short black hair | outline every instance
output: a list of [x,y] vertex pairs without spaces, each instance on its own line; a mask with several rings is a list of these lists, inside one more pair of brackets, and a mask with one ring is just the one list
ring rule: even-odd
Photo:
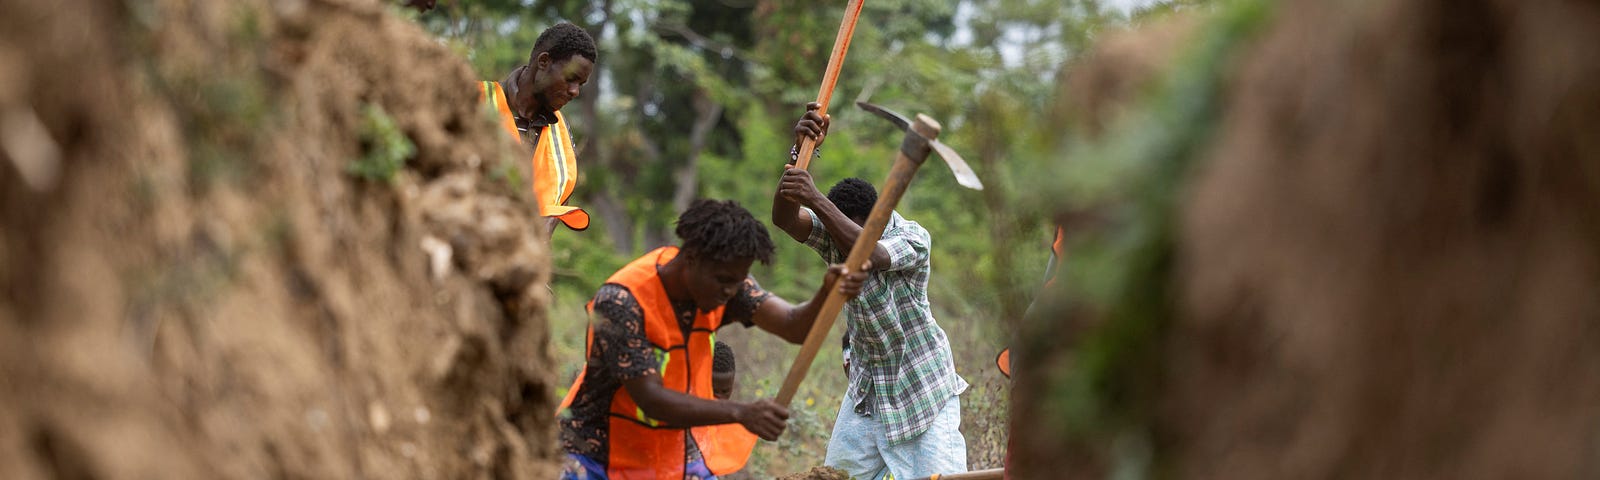
[[549,53],[553,61],[559,61],[567,59],[574,55],[579,55],[593,62],[597,62],[597,49],[593,38],[582,28],[568,22],[560,22],[544,30],[536,40],[529,59],[530,64],[534,63],[540,53]]
[[841,180],[832,187],[826,197],[848,218],[865,218],[869,216],[873,207],[877,200],[877,192],[871,184],[859,178],[852,177]]
[[714,347],[713,372],[720,373],[730,373],[735,371],[736,366],[735,357],[731,347],[720,341],[715,341]]
[[675,232],[682,242],[681,249],[687,257],[718,262],[753,259],[769,265],[774,254],[775,247],[764,224],[759,221],[747,210],[733,200],[717,200],[701,199],[695,201],[678,219]]

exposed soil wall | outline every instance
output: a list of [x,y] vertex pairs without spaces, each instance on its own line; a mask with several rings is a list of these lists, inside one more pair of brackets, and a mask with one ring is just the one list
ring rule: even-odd
[[1600,6],[1580,1],[1291,2],[1237,73],[1220,135],[1195,180],[1182,219],[1181,313],[1169,335],[1169,391],[1159,423],[1172,435],[1173,470],[1192,478],[1593,478],[1600,469],[1600,313],[1600,144],[1593,133],[1600,120],[1600,66]]
[[[547,253],[514,171],[510,149],[482,116],[469,68],[413,25],[390,15],[375,1],[60,0],[51,2],[0,1],[0,110],[0,389],[0,478],[549,478],[555,472],[550,364],[545,321]],[[371,178],[350,174],[353,163],[366,165]]]
[[[1097,478],[1137,471],[1172,478],[1592,478],[1600,474],[1600,327],[1600,144],[1593,133],[1600,120],[1599,6],[1576,1],[1323,2],[1281,1],[1271,20],[1222,75],[1222,111],[1173,207],[1177,222],[1168,281],[1176,292],[1170,317],[1159,321],[1147,388],[1120,391],[1112,405],[1149,405],[1107,430],[1052,430],[1033,413],[1063,408],[1064,392],[1098,385],[1050,384],[1051,371],[1073,368],[1080,341],[1100,324],[1093,308],[1070,310],[1033,326],[1029,337],[1054,339],[1019,367],[1015,460],[1021,478]],[[1116,109],[1126,85],[1139,85],[1145,50],[1121,51],[1141,41],[1110,41],[1068,77],[1080,80],[1065,96],[1070,110],[1089,113],[1088,132],[1105,126],[1107,103]],[[1172,35],[1157,24],[1135,35],[1154,46]]]

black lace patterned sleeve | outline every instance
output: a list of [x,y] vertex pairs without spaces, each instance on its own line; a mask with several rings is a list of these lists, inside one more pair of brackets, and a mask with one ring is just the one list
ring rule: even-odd
[[593,349],[588,360],[591,365],[603,366],[618,381],[659,373],[653,350],[646,337],[642,308],[628,290],[615,284],[606,284],[601,286],[594,298],[595,330]]
[[753,316],[760,304],[772,296],[770,292],[764,290],[753,277],[747,276],[742,287],[727,304],[724,314],[723,325],[738,323],[748,327],[753,325]]

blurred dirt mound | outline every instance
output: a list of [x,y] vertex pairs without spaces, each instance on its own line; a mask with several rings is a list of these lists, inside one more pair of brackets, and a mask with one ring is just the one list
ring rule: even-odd
[[[1154,388],[1112,402],[1153,405],[1136,429],[1047,432],[1029,412],[1060,407],[1062,392],[1099,385],[1026,384],[1045,370],[1070,367],[1072,343],[1039,353],[1018,370],[1017,462],[1023,478],[1098,478],[1139,471],[1174,478],[1600,478],[1600,471],[1600,271],[1600,108],[1600,59],[1589,46],[1600,45],[1600,5],[1579,2],[1487,0],[1356,3],[1295,0],[1278,4],[1271,22],[1222,77],[1222,113],[1176,206],[1179,222],[1170,281],[1181,293],[1172,316],[1159,322]],[[1082,83],[1068,87],[1066,103],[1096,133],[1125,99],[1126,85],[1140,85],[1146,51],[1117,52],[1138,42],[1107,42],[1087,64],[1072,67]],[[1062,316],[1032,335],[1078,342],[1080,330],[1100,319]],[[1172,37],[1158,30],[1143,34],[1152,46]]]
[[548,260],[506,143],[482,117],[470,69],[427,35],[371,0],[64,0],[0,4],[0,153],[0,478],[553,478],[553,410],[544,311]]
[[[1018,350],[1012,354],[1028,358],[1013,376],[1010,452],[1011,464],[1026,478],[1104,478],[1109,474],[1103,469],[1110,455],[1104,445],[1091,446],[1047,426],[1045,419],[1062,412],[1064,380],[1085,337],[1105,322],[1102,317],[1062,307],[1054,317],[1048,312],[1020,325]],[[1175,15],[1147,23],[1135,29],[1107,31],[1088,54],[1063,66],[1050,121],[1079,136],[1063,135],[1064,141],[1099,141],[1158,88],[1165,72],[1195,36],[1201,19],[1191,15]],[[1069,245],[1087,231],[1104,228],[1110,211],[1127,202],[1128,198],[1098,199],[1057,213],[1055,221],[1067,231]],[[1042,312],[1055,310],[1048,298],[1041,297],[1038,308]],[[1066,254],[1068,265],[1078,261],[1079,253],[1068,246]],[[1074,162],[1082,159],[1062,158],[1060,162]]]
[[1123,113],[1152,90],[1164,69],[1170,65],[1182,46],[1193,37],[1198,19],[1191,15],[1174,15],[1150,22],[1135,29],[1119,29],[1106,32],[1087,55],[1064,66],[1060,75],[1061,79],[1051,115],[1055,123],[1066,125],[1091,137],[1098,137]]
[[1176,469],[1192,477],[1265,478],[1600,478],[1600,245],[1600,55],[1600,5],[1591,2],[1476,0],[1380,2],[1355,10],[1330,2],[1292,1],[1239,71],[1221,129],[1182,218],[1182,312],[1170,335],[1170,389],[1162,425],[1172,431]]

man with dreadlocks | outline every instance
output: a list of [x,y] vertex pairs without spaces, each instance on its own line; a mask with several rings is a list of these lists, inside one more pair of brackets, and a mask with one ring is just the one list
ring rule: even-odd
[[[825,465],[843,470],[853,478],[915,478],[966,471],[966,446],[960,430],[960,395],[968,385],[955,371],[948,338],[933,316],[928,299],[931,238],[926,229],[894,211],[871,256],[870,275],[859,296],[847,302],[847,376],[849,382],[826,453]],[[878,197],[873,185],[856,178],[841,179],[824,197],[807,171],[787,166],[773,198],[772,222],[794,239],[817,251],[828,262],[842,262],[855,243]],[[813,137],[821,145],[829,119],[817,114],[813,103],[795,128],[797,145],[802,137]]]
[[850,298],[858,292],[865,274],[843,275],[843,266],[830,267],[817,293],[808,301],[797,306],[762,289],[748,273],[754,261],[770,263],[775,248],[764,225],[734,201],[698,200],[679,217],[675,230],[682,247],[663,247],[650,252],[617,271],[600,288],[589,304],[591,315],[585,365],[561,406],[560,437],[568,460],[562,479],[709,479],[742,466],[749,449],[734,435],[724,435],[709,426],[732,424],[768,440],[774,440],[785,430],[789,410],[768,399],[744,402],[714,399],[712,383],[714,337],[719,328],[733,324],[759,327],[797,345],[803,342],[831,285]]

